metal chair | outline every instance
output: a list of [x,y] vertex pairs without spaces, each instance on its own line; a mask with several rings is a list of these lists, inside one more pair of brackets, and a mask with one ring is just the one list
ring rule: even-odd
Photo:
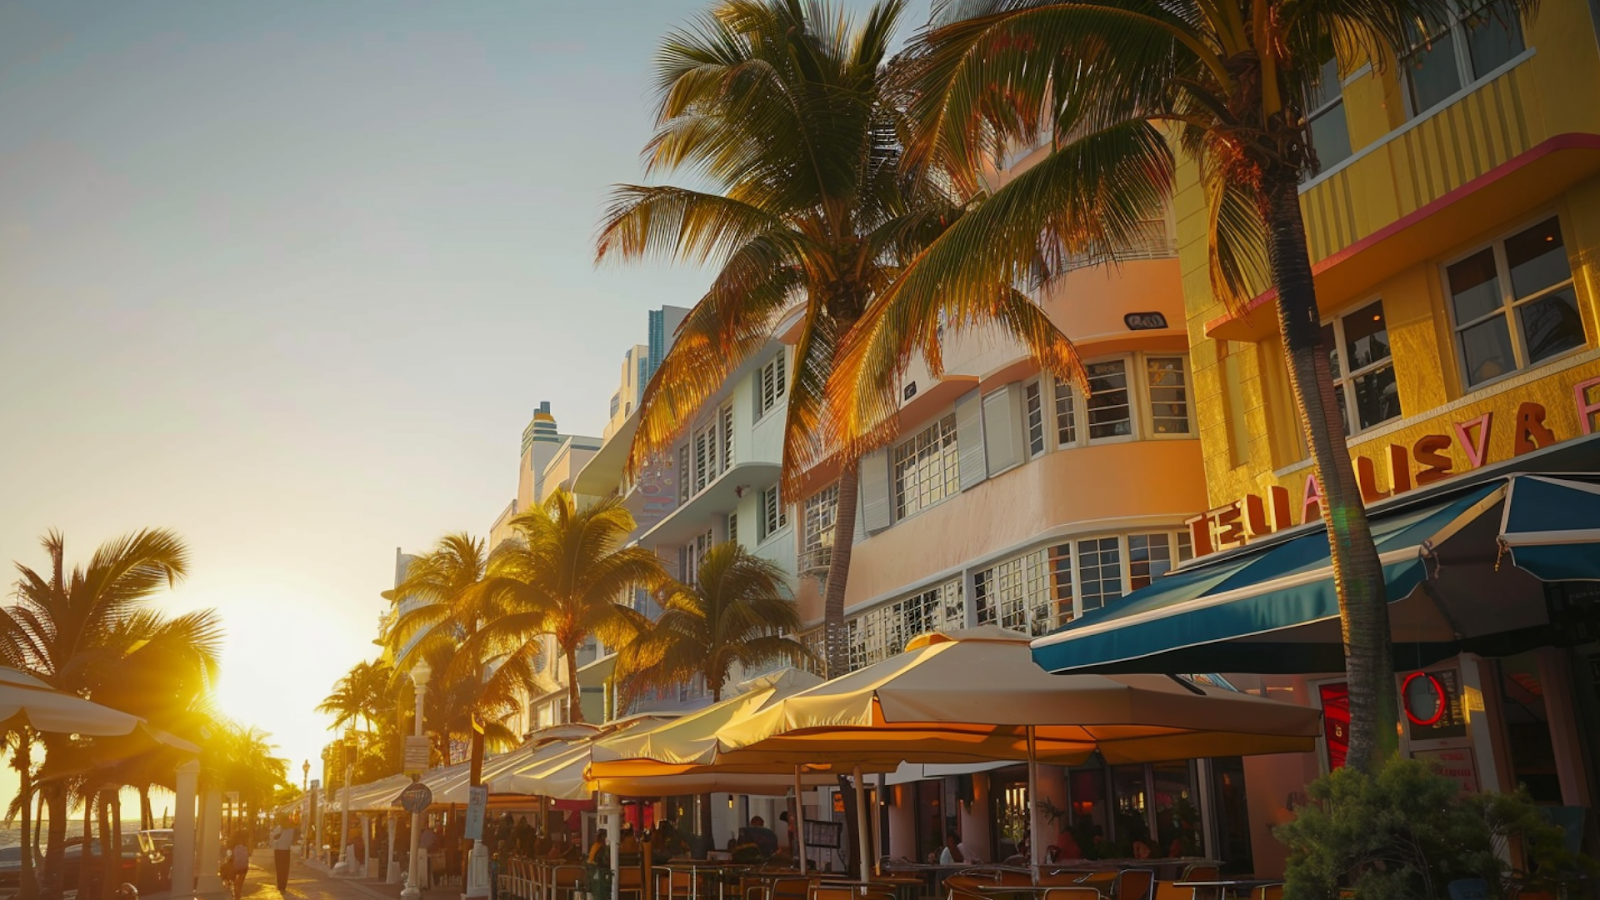
[[1101,895],[1095,888],[1086,886],[1067,886],[1053,888],[1044,892],[1042,900],[1101,900]]
[[1154,871],[1146,869],[1125,869],[1118,873],[1110,891],[1111,900],[1150,900],[1154,884]]
[[549,872],[548,897],[552,900],[576,900],[587,891],[587,874],[583,865],[571,864],[563,864],[555,867]]

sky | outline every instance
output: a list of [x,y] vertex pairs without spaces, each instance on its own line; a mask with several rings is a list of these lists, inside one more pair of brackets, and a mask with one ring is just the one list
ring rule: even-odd
[[423,550],[448,530],[482,534],[515,493],[521,432],[539,401],[548,399],[564,433],[599,434],[627,347],[646,341],[646,309],[693,304],[710,276],[694,267],[593,265],[593,235],[610,184],[643,178],[638,153],[651,132],[652,55],[662,36],[704,7],[702,0],[466,0],[450,3],[373,0],[243,2],[0,0],[0,560],[45,567],[39,536],[61,529],[72,561],[86,561],[98,543],[147,526],[176,529],[193,553],[190,577],[155,602],[168,611],[217,608],[226,626],[218,700],[224,714],[268,729],[296,775],[330,737],[314,707],[351,664],[370,657],[398,549]]

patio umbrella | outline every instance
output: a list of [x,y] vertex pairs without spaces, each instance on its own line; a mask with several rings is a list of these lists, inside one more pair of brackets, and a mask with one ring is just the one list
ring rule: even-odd
[[143,718],[92,702],[52,687],[37,677],[14,668],[0,667],[0,729],[14,729],[26,726],[41,732],[75,734],[97,737],[122,736],[141,732],[153,742],[185,753],[198,754],[198,746],[150,726]]
[[[745,766],[836,762],[855,766],[906,762],[949,763],[1009,759],[1028,761],[1031,798],[1037,798],[1037,762],[1078,764],[1096,751],[1111,764],[1188,758],[1310,751],[1320,731],[1320,711],[1162,676],[1051,675],[1034,665],[1026,636],[992,628],[929,634],[913,639],[904,653],[775,702],[721,730],[716,765]],[[1037,806],[1032,805],[1032,832],[1038,835]],[[1039,842],[1032,849],[1037,863]]]

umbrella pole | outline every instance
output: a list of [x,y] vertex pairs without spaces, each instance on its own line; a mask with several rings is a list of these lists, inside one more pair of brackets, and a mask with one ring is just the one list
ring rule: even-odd
[[857,810],[858,826],[858,842],[861,870],[860,874],[862,884],[867,884],[871,873],[869,824],[865,800],[862,769],[858,764],[853,771],[854,791]]
[[1041,855],[1039,818],[1038,771],[1035,731],[1034,726],[1030,725],[1026,727],[1027,772],[1028,784],[1028,838],[1030,862],[1030,869],[1037,884]]
[[799,870],[802,876],[807,873],[807,856],[805,840],[805,825],[803,805],[803,784],[801,775],[802,767],[797,765],[795,769],[795,821],[791,822],[791,827],[797,842],[799,857]]

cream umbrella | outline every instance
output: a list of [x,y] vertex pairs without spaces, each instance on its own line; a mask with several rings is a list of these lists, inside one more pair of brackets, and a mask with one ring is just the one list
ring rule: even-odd
[[[1320,731],[1320,711],[1215,688],[1204,688],[1170,676],[1051,675],[1033,664],[1027,637],[991,628],[930,634],[914,639],[902,654],[782,699],[720,730],[716,765],[745,767],[824,763],[897,765],[902,762],[953,763],[1010,759],[1028,761],[1030,798],[1037,798],[1037,762],[1077,764],[1098,751],[1111,764],[1203,757],[1310,751]],[[1037,806],[1032,805],[1032,832],[1038,835]],[[1033,841],[1034,863],[1038,861],[1040,845]]]
[[140,731],[154,742],[190,754],[199,754],[200,747],[151,726],[142,718],[92,702],[52,687],[42,679],[14,668],[0,667],[0,730],[28,727],[41,732],[73,734],[96,737],[124,736]]

